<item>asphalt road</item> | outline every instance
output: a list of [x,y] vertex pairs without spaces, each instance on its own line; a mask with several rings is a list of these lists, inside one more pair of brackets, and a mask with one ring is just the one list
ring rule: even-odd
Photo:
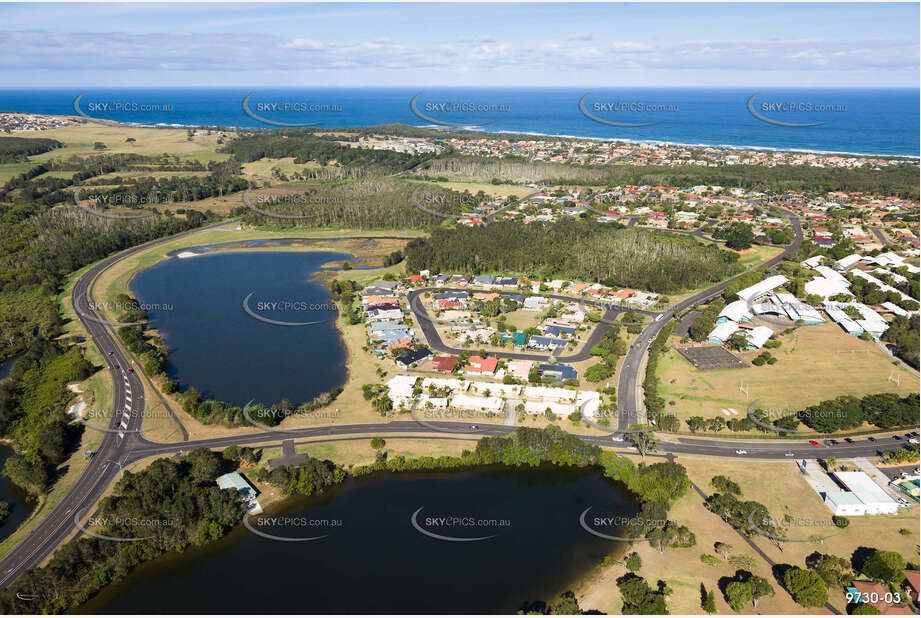
[[[591,358],[590,349],[600,342],[606,330],[618,314],[629,311],[655,317],[657,313],[636,309],[630,309],[575,297],[551,294],[542,294],[542,296],[566,302],[575,302],[585,305],[592,305],[604,310],[600,321],[577,353],[567,356],[553,356],[559,362],[578,362]],[[469,292],[473,289],[431,287],[410,291],[407,295],[408,304],[425,336],[429,347],[439,352],[454,354],[460,354],[471,350],[446,346],[437,331],[433,320],[424,306],[421,295],[428,292],[442,293],[447,292]],[[490,355],[501,358],[547,362],[549,355],[540,353],[493,351]]]
[[[354,440],[358,434],[415,436],[443,432],[439,439],[507,435],[516,430],[513,426],[482,424],[475,431],[466,423],[439,422],[403,420],[379,423],[313,427],[282,432],[276,431],[163,444],[149,441],[139,433],[145,403],[143,386],[137,371],[128,373],[129,362],[116,344],[113,334],[87,296],[93,281],[99,273],[124,258],[149,247],[200,231],[193,230],[175,236],[150,242],[114,255],[93,266],[75,283],[72,300],[82,322],[108,364],[114,387],[112,416],[108,428],[97,451],[71,489],[26,538],[0,561],[0,587],[6,587],[28,569],[42,563],[75,529],[74,518],[94,506],[125,465],[147,457],[184,452],[194,448],[218,448],[232,445],[263,444],[292,438],[338,440]],[[779,460],[798,458],[870,456],[906,443],[889,438],[873,441],[861,440],[852,445],[844,443],[831,447],[813,447],[806,441],[748,441],[728,439],[715,440],[688,438],[679,438],[660,442],[657,452],[700,456],[737,458],[742,462],[754,459]],[[663,314],[663,318],[648,325],[635,345],[627,352],[631,371],[622,371],[618,401],[636,401],[623,397],[622,393],[636,393],[637,368],[649,342],[676,312],[722,292],[726,281],[692,297]],[[559,360],[574,361],[588,358],[588,351],[603,335],[605,325],[603,321],[590,336],[581,353]],[[591,444],[612,448],[623,448],[627,443],[615,441],[611,435],[581,435],[581,439]],[[798,238],[793,245],[767,264],[774,265],[799,246],[803,236],[798,219],[793,219]],[[440,341],[431,322],[423,319],[419,323],[434,348]],[[536,355],[506,353],[506,357],[532,359]],[[605,318],[611,318],[624,309],[608,308]],[[626,409],[636,415],[634,404]],[[444,346],[443,351],[462,352]],[[748,452],[743,455],[735,454],[740,449]]]

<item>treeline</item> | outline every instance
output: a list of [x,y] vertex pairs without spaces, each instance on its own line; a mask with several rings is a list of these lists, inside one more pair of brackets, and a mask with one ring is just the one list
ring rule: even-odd
[[665,410],[665,399],[658,393],[661,382],[656,374],[658,364],[665,352],[668,338],[674,331],[675,323],[671,320],[658,334],[650,346],[643,385],[644,399],[648,419],[655,421],[656,426],[663,431],[677,431],[681,426],[676,416],[663,414]]
[[579,280],[601,282],[612,287],[630,287],[662,293],[669,293],[723,280],[739,272],[738,255],[712,245],[706,246],[690,236],[636,229],[611,228],[580,220],[565,220],[553,224],[523,226],[510,222],[501,222],[485,227],[449,229],[435,228],[430,238],[410,241],[405,251],[408,271],[429,269],[433,272],[450,272],[519,274],[537,278],[566,277]]
[[548,183],[562,184],[679,186],[715,185],[778,193],[790,190],[825,193],[829,191],[863,192],[881,195],[896,195],[908,199],[919,200],[919,168],[909,163],[877,169],[855,169],[819,168],[804,166],[778,166],[774,167],[739,165],[710,167],[706,166],[635,166],[631,165],[577,166],[560,163],[528,162],[521,159],[488,159],[466,156],[441,156],[420,167],[418,174],[427,177],[444,177],[454,181],[489,182],[495,179],[504,184]]
[[919,341],[921,341],[921,328],[919,328],[919,314],[908,316],[897,316],[890,322],[888,330],[882,336],[882,340],[894,344],[896,348],[896,355],[915,369],[919,369]]
[[84,380],[94,372],[93,366],[84,358],[80,349],[75,347],[67,348],[54,342],[42,341],[33,343],[25,354],[14,362],[10,375],[0,382],[0,436],[11,440],[16,453],[7,459],[3,472],[17,485],[34,495],[44,494],[56,479],[56,470],[72,453],[79,438],[82,428],[70,425],[66,412],[67,403],[73,398],[73,393],[67,389],[67,384]]
[[882,429],[918,424],[919,393],[912,393],[902,397],[893,393],[870,394],[858,399],[852,396],[840,396],[834,399],[826,400],[797,412],[795,416],[796,420],[817,431],[826,433],[857,428],[866,422]]
[[204,449],[195,449],[181,458],[159,459],[137,474],[126,471],[115,486],[113,495],[103,499],[94,520],[101,525],[87,525],[95,534],[137,540],[118,542],[83,536],[60,547],[46,566],[32,569],[0,592],[0,609],[5,614],[62,613],[82,604],[106,586],[121,580],[136,566],[170,552],[206,544],[223,536],[241,520],[245,510],[236,493],[219,489],[214,481],[219,475],[236,467],[236,463],[223,458],[220,454]]
[[222,147],[221,151],[231,154],[242,162],[250,162],[265,158],[279,158],[294,157],[294,164],[304,164],[311,161],[317,161],[322,167],[334,162],[343,167],[375,167],[392,173],[410,169],[429,157],[396,152],[391,150],[375,150],[363,148],[354,148],[336,143],[335,138],[315,135],[312,131],[295,129],[261,131],[239,137]]
[[[240,217],[247,224],[274,228],[311,227],[338,227],[354,229],[405,229],[429,227],[442,223],[445,219],[416,207],[411,202],[412,194],[425,192],[435,195],[452,196],[452,192],[436,186],[422,188],[417,184],[392,178],[376,178],[333,183],[328,185],[305,187],[303,191],[294,194],[262,195],[251,190],[248,198],[254,209],[244,205],[234,210],[232,214]],[[271,214],[266,215],[256,212],[255,208]],[[301,217],[295,219],[285,218],[284,215]],[[272,214],[284,216],[275,218]]]
[[0,164],[17,163],[27,161],[29,156],[41,154],[63,146],[63,144],[57,140],[45,138],[34,138],[12,137],[4,136],[0,138]]
[[[191,386],[177,397],[184,411],[205,424],[220,424],[226,427],[257,426],[245,416],[241,407],[219,400],[204,399],[197,388]],[[342,387],[337,387],[330,391],[319,395],[312,400],[296,406],[286,399],[272,406],[266,406],[260,403],[252,403],[246,412],[260,425],[275,426],[282,422],[286,417],[309,413],[330,405],[342,392]],[[168,380],[164,386],[164,392],[171,394],[179,391],[179,384]]]
[[62,334],[62,323],[56,297],[67,275],[112,253],[155,239],[192,229],[217,218],[212,213],[188,212],[184,217],[168,216],[129,220],[117,220],[99,217],[76,208],[59,208],[46,212],[35,206],[0,204],[0,358],[7,358],[25,349],[38,333],[43,338],[54,338]]
[[98,196],[96,209],[114,204],[123,207],[155,208],[161,203],[197,201],[213,197],[219,197],[246,189],[250,183],[240,175],[242,170],[238,162],[231,160],[222,162],[211,161],[207,164],[208,174],[204,176],[175,176],[167,178],[150,177],[130,178],[115,178],[106,181],[120,185],[114,188],[92,189],[92,195]]

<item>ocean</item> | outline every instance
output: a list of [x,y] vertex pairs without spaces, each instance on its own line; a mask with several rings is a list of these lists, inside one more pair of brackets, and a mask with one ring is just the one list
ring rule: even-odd
[[0,110],[47,114],[76,115],[75,104],[86,116],[147,125],[178,126],[274,127],[309,124],[319,128],[355,127],[400,122],[421,127],[475,126],[474,131],[507,132],[730,147],[919,157],[918,89],[736,89],[714,88],[416,88],[221,88],[0,89]]

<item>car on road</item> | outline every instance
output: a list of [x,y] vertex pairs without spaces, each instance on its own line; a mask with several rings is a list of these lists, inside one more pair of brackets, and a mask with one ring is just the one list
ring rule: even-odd
[[809,443],[813,446],[817,447],[820,446],[818,442],[814,440],[809,440]]
[[621,436],[613,436],[612,439],[613,442],[624,442],[624,438]]
[[108,352],[108,355],[111,356],[113,355],[113,352],[109,351],[111,352]]
[[735,451],[737,453],[735,454],[742,455],[747,454],[747,451],[745,450],[740,449]]
[[788,452],[784,454],[787,457],[793,457],[794,455],[794,453],[792,452]]
[[916,438],[910,438],[909,441],[911,444],[915,444],[915,445],[919,444],[919,440]]
[[868,441],[873,442],[877,441],[876,440],[876,438],[871,436],[869,438],[868,436]]
[[135,371],[131,368],[128,368],[127,371],[128,373],[132,373]]
[[897,435],[893,435],[892,438],[893,439],[897,441],[899,441],[902,439],[901,436]]
[[474,430],[478,430],[479,428],[479,426],[475,424],[469,426],[469,429]]
[[851,438],[844,438],[844,441],[848,443],[849,444],[853,444],[856,442]]

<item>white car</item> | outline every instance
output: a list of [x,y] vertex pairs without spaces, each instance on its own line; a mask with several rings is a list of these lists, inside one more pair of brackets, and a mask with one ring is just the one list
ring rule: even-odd
[[785,456],[789,457],[793,457],[794,455],[794,453],[792,452],[789,452],[785,453]]
[[617,442],[624,442],[624,438],[621,436],[613,436],[612,439],[612,441]]
[[909,441],[912,444],[919,444],[919,440],[916,438],[910,438]]
[[747,454],[747,452],[748,451],[739,449],[739,450],[734,451],[737,453],[735,454],[742,455]]

